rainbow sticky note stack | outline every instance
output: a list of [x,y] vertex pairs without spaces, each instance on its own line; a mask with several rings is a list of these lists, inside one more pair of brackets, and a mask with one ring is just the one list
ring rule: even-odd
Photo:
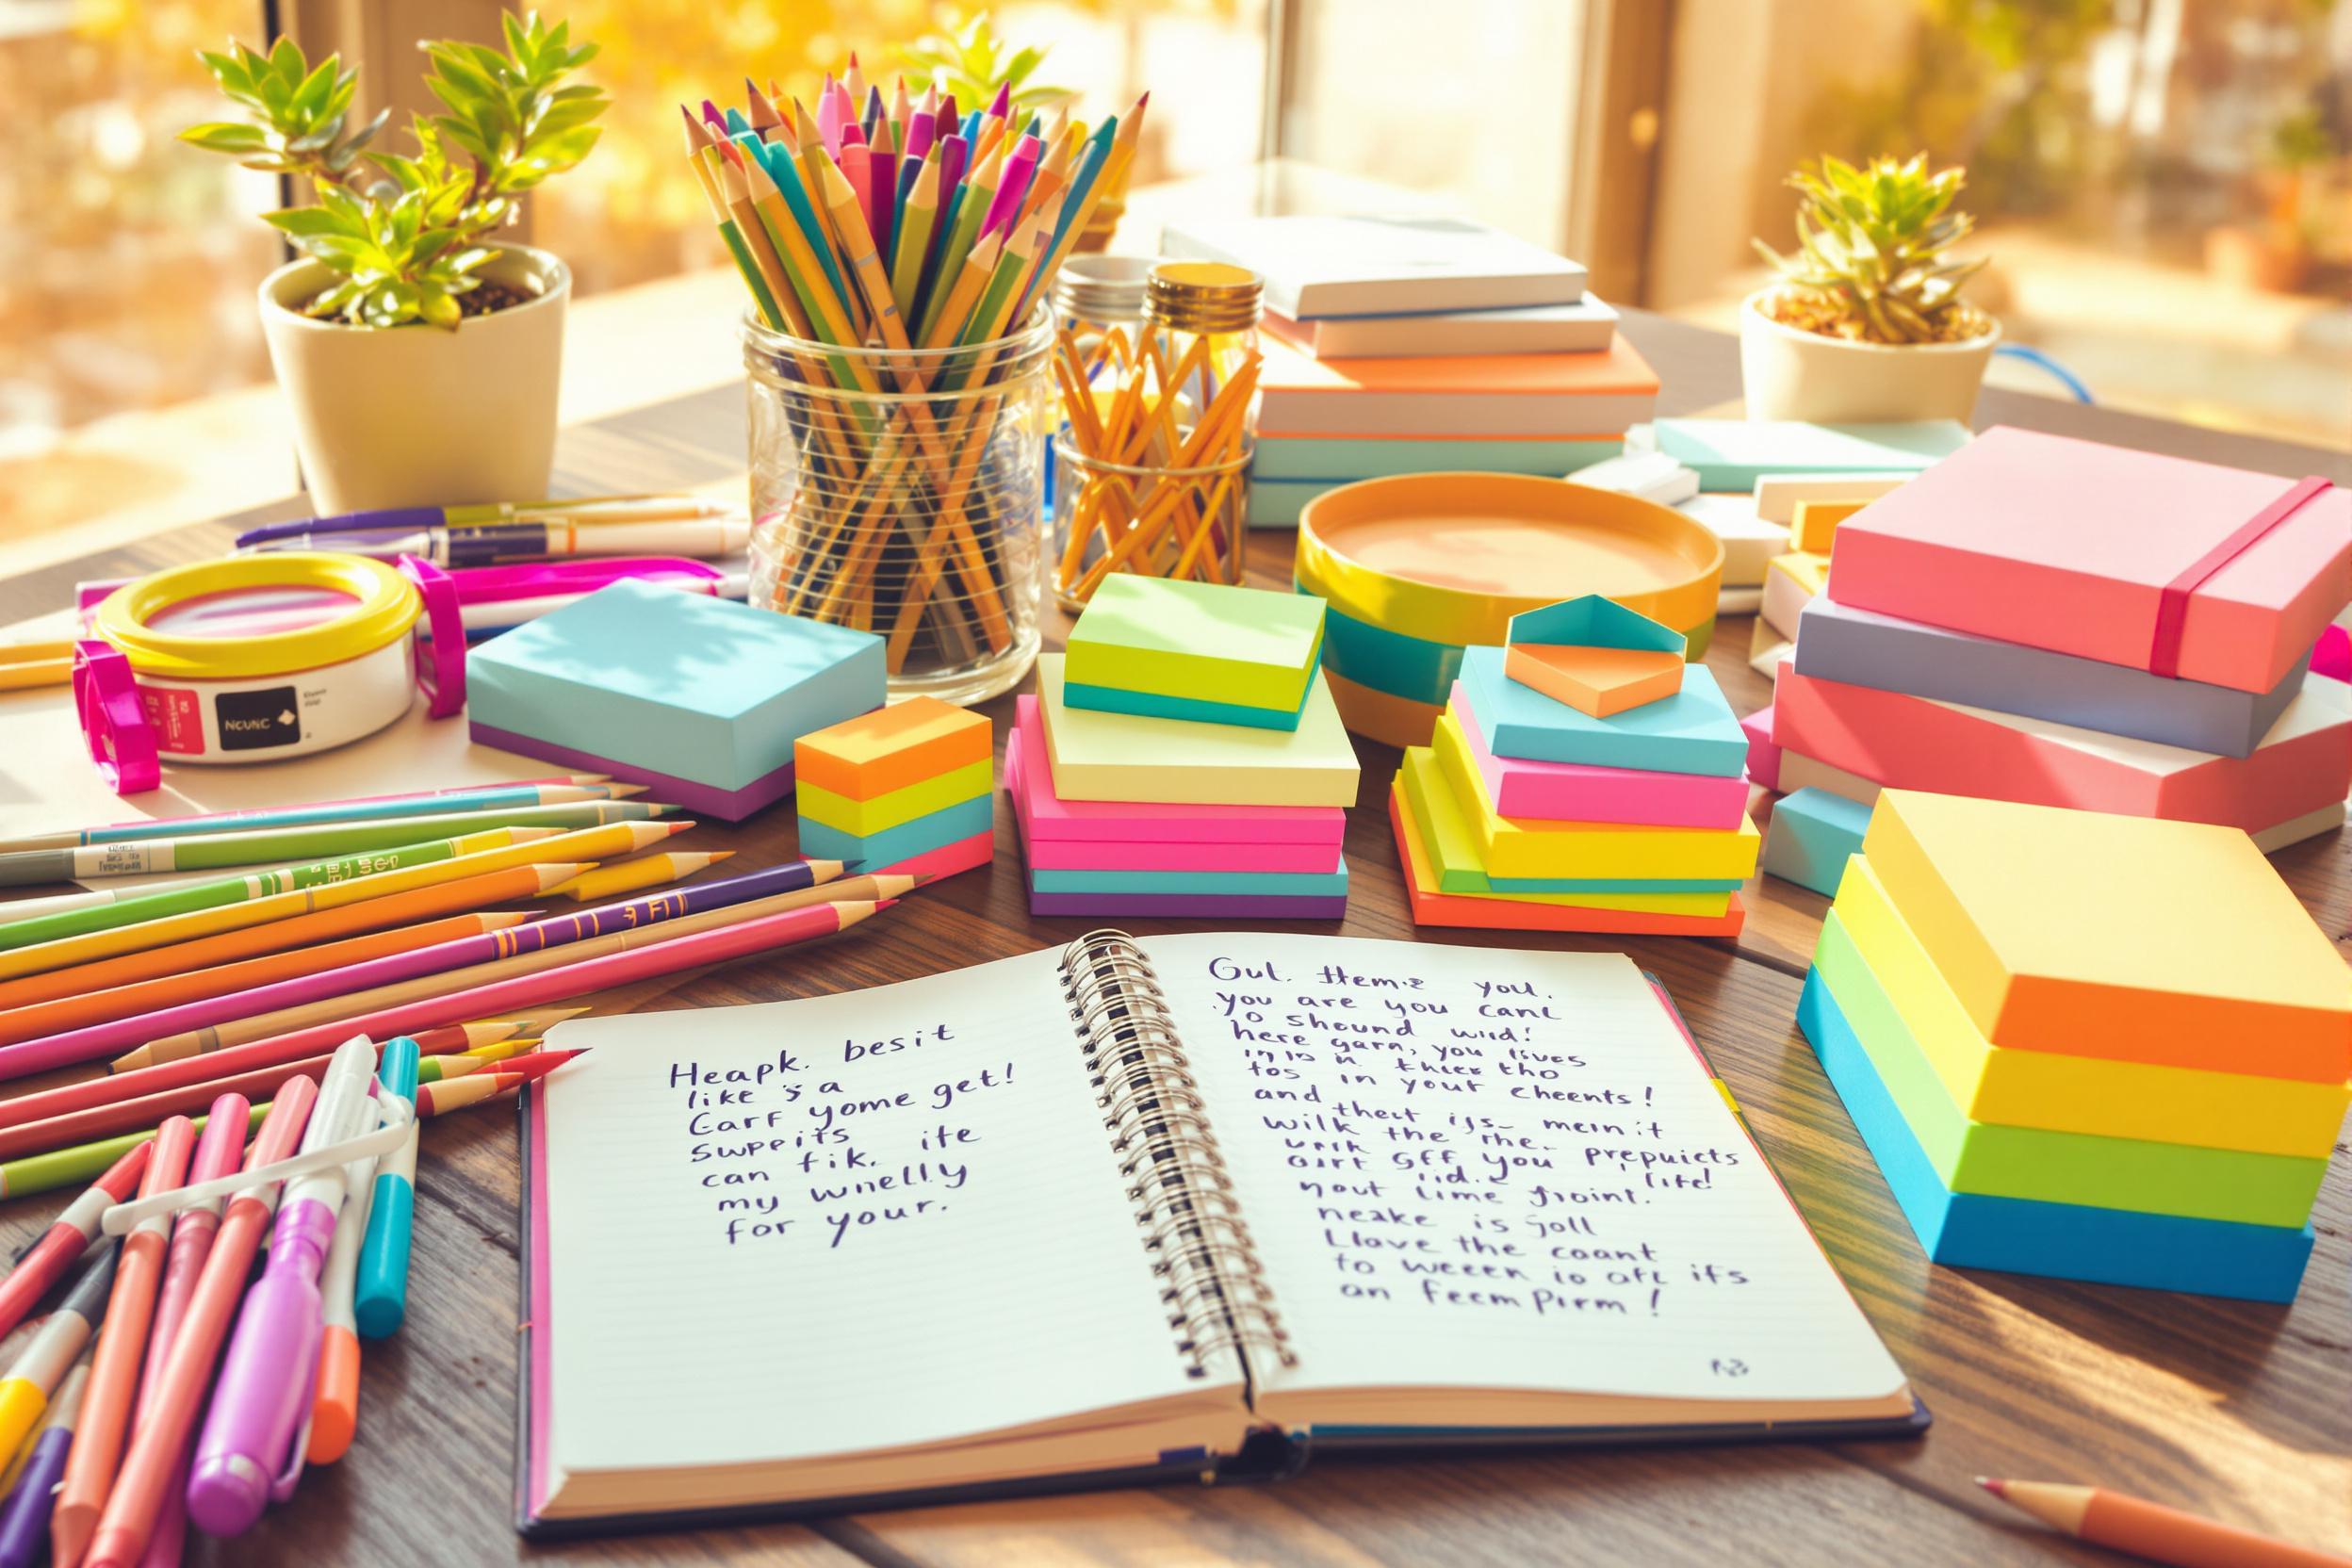
[[800,851],[804,856],[855,861],[860,873],[894,872],[939,876],[986,865],[993,858],[992,727],[986,716],[919,695],[800,738],[794,746]]
[[1735,935],[1745,918],[1735,890],[1756,865],[1760,838],[1746,815],[1746,738],[1707,669],[1689,665],[1674,694],[1604,716],[1592,715],[1508,677],[1506,648],[1471,647],[1430,747],[1409,749],[1391,792],[1391,811],[1416,924],[1691,935]]
[[1158,717],[1296,731],[1318,666],[1325,608],[1321,599],[1246,588],[1120,573],[1105,578],[1067,638],[1064,699],[1071,707]]
[[1823,929],[1798,1018],[1931,1259],[1941,1263],[2274,1301],[2293,1298],[2314,1240],[2307,1219],[2352,1093],[2352,972],[2246,836],[2231,828],[1887,790],[1882,794]]
[[1878,785],[2235,825],[2273,844],[2338,825],[2352,779],[2352,692],[2309,668],[2313,643],[2352,599],[2352,493],[2314,478],[2301,482],[2011,429],[1996,429],[1838,523],[1824,581],[1800,570],[1801,555],[1773,563],[1764,610],[1796,635],[1792,657],[1778,667],[1772,734],[1795,776],[1827,768]]
[[1070,706],[1063,656],[1047,654],[1038,660],[1037,694],[1019,699],[1016,729],[1007,752],[1006,779],[1026,855],[1033,914],[1337,920],[1345,914],[1348,879],[1344,855],[1345,808],[1355,801],[1359,776],[1352,747],[1323,682],[1310,684],[1293,730],[1151,716]]

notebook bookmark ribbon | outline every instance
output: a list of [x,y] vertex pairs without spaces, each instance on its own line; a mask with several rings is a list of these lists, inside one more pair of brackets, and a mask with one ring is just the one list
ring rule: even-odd
[[2187,610],[2196,592],[2213,576],[2317,496],[2333,487],[2328,480],[2312,475],[2294,483],[2285,492],[2180,573],[2161,590],[2148,669],[2157,676],[2177,678]]

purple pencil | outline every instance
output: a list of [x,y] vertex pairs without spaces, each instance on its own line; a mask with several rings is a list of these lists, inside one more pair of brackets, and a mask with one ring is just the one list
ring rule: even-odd
[[34,1072],[104,1058],[133,1046],[116,1070],[151,1064],[145,1044],[220,1022],[545,949],[831,881],[843,870],[839,860],[803,860],[489,932],[22,1042],[0,1050],[0,1066],[10,1071]]

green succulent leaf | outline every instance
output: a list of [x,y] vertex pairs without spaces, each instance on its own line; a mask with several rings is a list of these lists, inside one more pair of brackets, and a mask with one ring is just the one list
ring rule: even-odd
[[1880,157],[1862,169],[1828,154],[1791,173],[1787,182],[1801,197],[1795,216],[1798,249],[1787,255],[1756,239],[1756,249],[1791,286],[1834,302],[1856,335],[1886,344],[1944,340],[1958,318],[1960,286],[1984,265],[1983,259],[1956,260],[1945,251],[1972,232],[1972,219],[1952,206],[1965,184],[1965,172],[1957,167],[1931,173],[1924,152],[1905,160]]

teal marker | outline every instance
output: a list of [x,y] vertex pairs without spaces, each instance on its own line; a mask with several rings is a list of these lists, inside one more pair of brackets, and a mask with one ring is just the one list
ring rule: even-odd
[[[414,1181],[419,1132],[413,1123],[407,1140],[383,1160],[375,1179],[354,1288],[354,1314],[359,1334],[369,1339],[386,1339],[399,1331],[404,1317],[411,1247]],[[414,1101],[417,1089],[419,1053],[416,1040],[405,1036],[393,1038],[383,1049],[378,1076],[382,1093]]]

